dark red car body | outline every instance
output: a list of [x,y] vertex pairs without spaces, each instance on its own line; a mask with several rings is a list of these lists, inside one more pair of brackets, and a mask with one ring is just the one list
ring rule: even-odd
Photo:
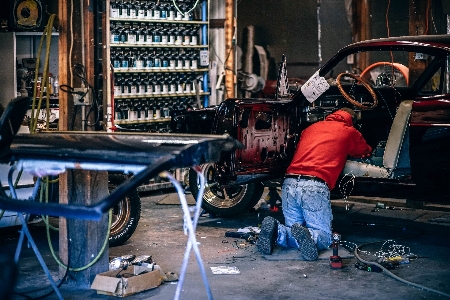
[[[317,74],[331,84],[329,88],[312,103],[308,102],[300,88],[288,98],[280,100],[256,98],[252,99],[227,99],[217,107],[192,111],[174,118],[174,130],[178,132],[228,134],[243,143],[243,148],[227,154],[213,165],[204,168],[209,183],[204,198],[204,208],[213,213],[232,215],[255,204],[262,192],[262,182],[281,181],[293,155],[300,134],[303,129],[343,106],[354,108],[361,117],[356,126],[370,145],[378,151],[388,139],[392,124],[400,103],[413,102],[403,140],[399,143],[407,148],[399,159],[406,162],[404,173],[383,178],[374,178],[370,176],[355,176],[353,184],[357,193],[376,191],[380,193],[388,186],[403,186],[414,189],[415,197],[427,195],[448,196],[450,188],[450,95],[448,77],[448,56],[450,52],[450,35],[389,38],[360,42],[345,47],[319,69]],[[378,99],[378,104],[375,108],[356,107],[346,100],[335,83],[333,74],[345,73],[346,59],[350,54],[356,59],[362,52],[370,56],[368,70],[356,71],[366,77]],[[363,85],[350,82],[340,83],[348,95],[363,105],[374,101]],[[408,70],[394,69],[392,62],[398,62]],[[196,183],[190,182],[191,187],[196,194]],[[192,124],[202,124],[196,127]]]

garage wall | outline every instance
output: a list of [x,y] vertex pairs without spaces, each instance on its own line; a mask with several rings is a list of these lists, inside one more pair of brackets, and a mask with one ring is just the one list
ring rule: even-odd
[[[323,62],[327,61],[336,51],[352,42],[351,31],[345,7],[345,0],[282,0],[278,1],[262,0],[245,0],[237,2],[238,34],[237,38],[239,46],[245,45],[243,41],[243,33],[246,26],[251,25],[255,26],[255,44],[264,46],[276,62],[276,67],[283,53],[287,55],[288,71],[289,77],[307,78],[312,75],[319,65],[317,7],[320,2],[321,44],[321,55]],[[386,21],[386,13],[389,5],[389,20],[390,36],[403,36],[409,34],[409,10],[410,0],[368,0],[369,12],[370,38],[383,38],[388,36]],[[429,30],[428,34],[446,33],[446,20],[443,8],[450,0],[431,0]]]
[[[318,0],[282,0],[278,1],[262,0],[246,0],[237,2],[238,34],[237,38],[239,47],[243,45],[243,31],[246,26],[251,25],[255,26],[255,44],[263,46],[267,49],[277,65],[283,52],[287,58],[289,77],[308,77],[319,67],[318,27],[317,16]],[[325,61],[333,55],[337,50],[351,42],[351,30],[346,16],[344,0],[322,0],[320,7],[321,37],[321,58]]]

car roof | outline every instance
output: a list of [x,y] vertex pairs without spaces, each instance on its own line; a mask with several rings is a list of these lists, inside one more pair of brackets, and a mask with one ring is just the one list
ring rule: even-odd
[[450,35],[444,34],[446,35],[429,35],[407,36],[393,37],[376,39],[368,40],[355,43],[343,48],[343,49],[350,48],[370,47],[375,45],[380,46],[392,46],[396,45],[401,46],[411,47],[418,46],[438,48],[448,51],[450,51]]
[[340,61],[350,54],[358,52],[369,51],[387,51],[394,50],[392,51],[400,50],[412,52],[418,52],[436,55],[439,53],[441,55],[446,55],[450,54],[450,35],[420,35],[418,36],[407,36],[384,38],[368,40],[354,43],[347,46],[341,49],[319,69],[320,76],[324,76],[328,72]]

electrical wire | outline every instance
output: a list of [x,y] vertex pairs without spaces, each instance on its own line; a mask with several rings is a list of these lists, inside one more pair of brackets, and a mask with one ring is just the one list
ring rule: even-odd
[[[83,103],[85,98],[91,89],[93,97],[93,102],[88,112],[85,117],[85,121],[84,121],[87,126],[93,126],[97,125],[100,121],[101,110],[101,106],[99,102],[97,90],[87,81],[86,77],[86,72],[85,67],[81,63],[77,63],[73,68],[73,71],[77,77],[79,77],[83,84],[83,85],[87,87],[86,91],[79,92],[75,90],[72,86],[64,84],[60,86],[61,91],[65,92],[71,95],[76,95],[80,96],[79,101]],[[94,122],[92,124],[87,121],[89,116],[94,110],[97,107],[97,115]],[[72,126],[74,125],[76,115],[77,107],[79,105],[75,105],[75,107],[73,115]]]
[[450,294],[445,293],[422,285],[420,285],[404,279],[394,274],[387,269],[381,265],[375,262],[371,262],[363,259],[358,255],[359,246],[355,246],[354,254],[358,261],[359,261],[369,266],[375,266],[379,268],[384,271],[383,274],[385,274],[390,277],[408,285],[424,290],[438,294],[442,296],[450,298]]
[[195,9],[196,5],[197,6],[199,2],[199,0],[196,0],[196,1],[191,9],[190,9],[183,13],[180,9],[176,3],[176,1],[174,0],[172,0],[174,5],[174,6],[181,15],[185,16],[185,14],[188,14]]
[[167,172],[162,172],[159,176],[168,178],[176,189],[181,203],[184,214],[184,230],[185,234],[188,234],[188,241],[185,253],[174,299],[179,299],[181,294],[182,286],[184,281],[185,273],[189,259],[191,248],[195,249],[194,250],[205,287],[207,293],[208,299],[213,299],[212,293],[208,282],[203,263],[196,239],[195,234],[195,230],[201,211],[201,207],[205,182],[204,176],[200,167],[197,166],[193,168],[197,173],[200,183],[199,193],[197,195],[197,202],[193,219],[192,221],[183,189],[178,181],[172,175]]
[[47,238],[49,245],[51,253],[53,257],[60,267],[67,269],[74,272],[79,272],[87,269],[96,263],[103,253],[107,246],[109,241],[109,236],[111,227],[112,219],[112,209],[110,209],[109,211],[108,218],[109,216],[107,233],[102,247],[97,255],[91,262],[84,266],[76,268],[70,268],[70,266],[68,266],[64,265],[56,255],[53,247],[50,240],[50,232],[48,227],[46,228],[47,234]]

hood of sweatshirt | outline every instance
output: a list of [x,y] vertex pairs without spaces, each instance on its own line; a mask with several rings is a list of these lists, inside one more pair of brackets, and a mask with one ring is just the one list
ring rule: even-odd
[[325,121],[335,121],[342,122],[349,126],[353,126],[353,122],[350,113],[349,113],[345,111],[339,110],[329,115],[325,118]]

